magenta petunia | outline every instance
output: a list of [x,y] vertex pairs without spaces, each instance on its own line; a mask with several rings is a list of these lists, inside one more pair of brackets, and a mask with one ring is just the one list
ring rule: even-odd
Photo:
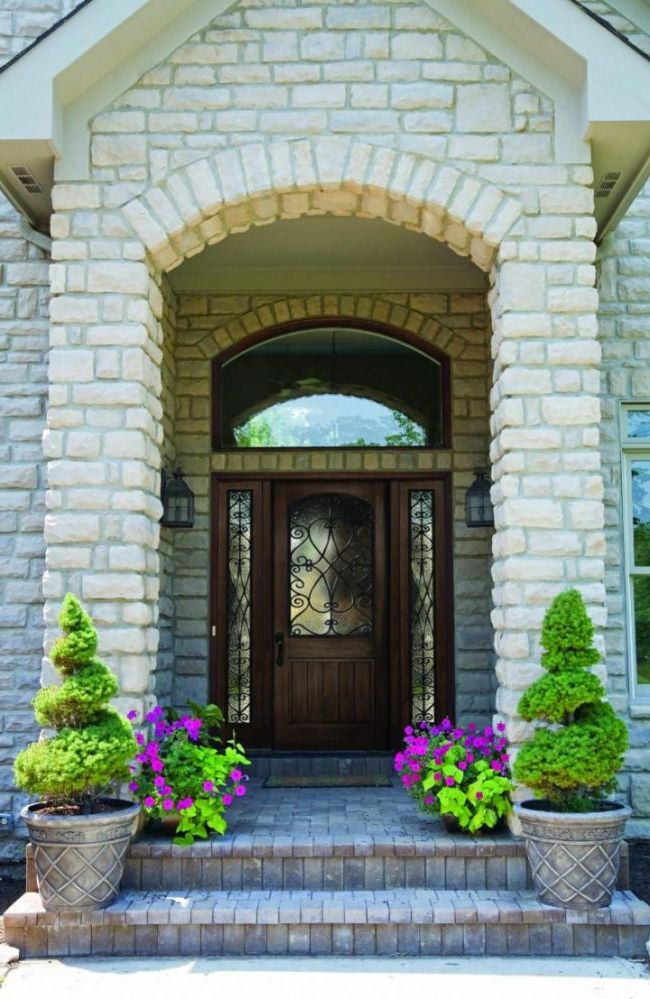
[[483,799],[483,793],[479,791],[478,790],[475,794],[475,798],[478,802],[479,801]]
[[233,769],[230,774],[230,779],[236,783],[242,781],[243,774],[241,770],[237,769]]
[[448,787],[452,787],[455,785],[455,781],[453,777],[446,777],[445,779],[445,783]]
[[128,784],[128,789],[133,793],[137,792],[139,788],[139,784],[137,782],[133,781]]
[[164,798],[162,805],[164,810],[169,811],[173,810],[174,806],[173,800],[168,798]]
[[235,787],[235,796],[242,797],[246,795],[246,787],[242,784],[240,784]]
[[137,710],[130,710],[127,714],[126,716],[129,721],[134,721],[138,718],[138,714]]
[[143,802],[144,806],[148,808],[153,808],[156,804],[156,800],[153,796],[149,795],[144,797]]
[[205,792],[210,793],[214,791],[214,784],[211,780],[207,780],[203,782],[202,788]]
[[222,802],[225,807],[227,807],[231,805],[233,801],[233,799],[232,795],[228,794],[224,794],[222,797]]

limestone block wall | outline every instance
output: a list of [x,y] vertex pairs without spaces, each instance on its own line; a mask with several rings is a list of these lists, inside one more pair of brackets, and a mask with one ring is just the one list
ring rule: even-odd
[[[197,497],[197,523],[192,531],[174,533],[175,701],[180,704],[188,697],[205,700],[208,684],[209,499],[210,471],[240,472],[294,470],[396,470],[450,470],[453,474],[454,522],[454,580],[457,702],[458,719],[486,721],[494,709],[494,647],[491,621],[491,530],[466,528],[464,520],[464,494],[473,479],[473,469],[487,466],[489,445],[488,389],[491,376],[489,323],[484,295],[460,294],[315,295],[288,299],[280,296],[216,295],[205,294],[179,295],[177,307],[175,452]],[[211,357],[218,356],[220,343],[231,342],[231,331],[238,328],[242,337],[252,316],[269,327],[290,318],[335,316],[374,318],[410,330],[450,354],[452,371],[453,440],[451,449],[433,452],[368,452],[337,450],[329,452],[211,452]]]
[[641,192],[615,230],[606,237],[599,250],[600,272],[599,288],[600,296],[599,326],[603,353],[602,378],[602,403],[603,417],[601,426],[607,538],[607,593],[608,623],[605,635],[607,668],[612,700],[620,711],[628,713],[631,748],[627,758],[627,770],[622,782],[635,808],[635,828],[646,835],[650,834],[650,708],[630,707],[628,695],[628,649],[624,604],[625,596],[619,414],[621,400],[650,403],[650,182]]
[[[553,102],[424,4],[310,2],[246,0],[193,36],[92,122],[92,165],[97,180],[126,182],[135,193],[145,178],[157,182],[174,170],[212,152],[266,137],[359,136],[405,151],[422,153],[451,162],[459,162],[492,182],[529,188],[536,182],[553,184]],[[545,165],[536,179],[532,166],[524,177],[516,164]],[[526,195],[532,207],[535,196],[531,188]]]
[[[47,393],[48,303],[48,262],[41,251],[21,237],[15,212],[0,195],[0,816],[8,821],[4,829],[10,834],[22,800],[13,790],[12,763],[17,752],[38,733],[30,703],[40,679],[43,643],[41,578],[44,566],[45,547],[43,539],[44,479],[41,438],[45,427],[45,402]],[[0,826],[0,860],[15,859],[21,851],[10,838],[4,837]]]

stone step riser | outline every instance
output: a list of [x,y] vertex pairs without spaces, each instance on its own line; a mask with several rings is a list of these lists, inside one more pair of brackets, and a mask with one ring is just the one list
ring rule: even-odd
[[447,856],[420,858],[383,857],[343,858],[189,858],[128,858],[122,888],[137,890],[189,890],[194,889],[227,890],[319,890],[331,891],[376,890],[399,888],[427,888],[435,890],[453,890],[480,889],[515,890],[531,887],[525,856],[501,856],[484,858]]
[[3,921],[7,943],[20,949],[22,957],[55,957],[93,955],[173,956],[178,955],[328,954],[345,955],[396,954],[424,955],[588,955],[643,957],[650,924],[650,907],[628,892],[616,893],[610,907],[597,910],[567,910],[540,905],[533,892],[392,890],[373,892],[287,892],[283,891],[223,892],[124,892],[107,910],[45,912],[38,894],[25,894],[6,913]]
[[242,926],[213,924],[204,926],[124,926],[35,928],[27,933],[12,935],[11,945],[19,947],[22,958],[85,956],[197,956],[310,955],[367,956],[371,955],[410,956],[581,956],[624,957],[642,959],[646,954],[647,927],[539,925],[528,927],[516,924],[458,926],[454,925],[312,925]]

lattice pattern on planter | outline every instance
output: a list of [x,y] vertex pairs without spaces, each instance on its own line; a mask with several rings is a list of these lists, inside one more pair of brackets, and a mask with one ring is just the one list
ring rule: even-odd
[[620,850],[620,842],[580,843],[548,843],[541,840],[530,840],[528,846],[528,857],[536,889],[542,899],[550,904],[557,904],[558,898],[566,907],[587,908],[609,905],[618,870]]

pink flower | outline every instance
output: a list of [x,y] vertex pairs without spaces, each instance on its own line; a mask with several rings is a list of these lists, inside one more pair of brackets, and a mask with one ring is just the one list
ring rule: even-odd
[[160,789],[164,787],[166,783],[165,778],[161,776],[155,777],[153,782],[156,788]]
[[496,727],[499,732],[503,732],[506,730],[506,726],[503,722],[499,722]]
[[205,792],[210,793],[214,791],[214,784],[212,781],[208,780],[203,783],[202,787]]
[[227,807],[231,805],[233,801],[233,799],[232,795],[228,794],[224,794],[222,797],[222,802],[225,807]]
[[457,765],[458,767],[461,771],[465,771],[467,768],[467,762],[460,760]]
[[449,787],[453,787],[455,783],[455,781],[453,777],[446,777],[445,780],[445,784]]
[[243,776],[242,771],[238,769],[233,769],[230,774],[230,779],[236,783],[241,781]]
[[442,780],[442,773],[440,772],[435,772],[433,776],[435,781],[438,782]]
[[235,792],[236,796],[241,797],[243,797],[246,793],[246,788],[244,785],[240,784],[235,787]]
[[169,811],[173,810],[174,806],[173,800],[169,798],[165,798],[163,801],[163,808],[165,811]]
[[152,808],[156,806],[156,801],[154,797],[150,795],[144,797],[143,803],[146,808]]
[[497,772],[501,770],[501,764],[500,762],[496,760],[492,760],[490,764],[491,769]]
[[193,799],[188,796],[187,797],[179,800],[177,804],[177,809],[179,811],[191,808],[193,805]]
[[[136,743],[140,746],[144,745],[145,739],[144,735],[142,733],[138,732],[135,736],[136,740]],[[138,759],[138,757],[135,758]]]
[[156,773],[161,773],[164,769],[164,765],[161,760],[156,758],[151,761],[151,769]]
[[137,782],[133,781],[128,784],[128,789],[133,793],[137,792],[139,788],[139,786]]
[[138,714],[137,710],[132,710],[128,712],[126,716],[128,720],[133,721],[137,720]]
[[475,794],[475,798],[478,802],[479,801],[483,799],[483,793],[479,791],[478,790]]

